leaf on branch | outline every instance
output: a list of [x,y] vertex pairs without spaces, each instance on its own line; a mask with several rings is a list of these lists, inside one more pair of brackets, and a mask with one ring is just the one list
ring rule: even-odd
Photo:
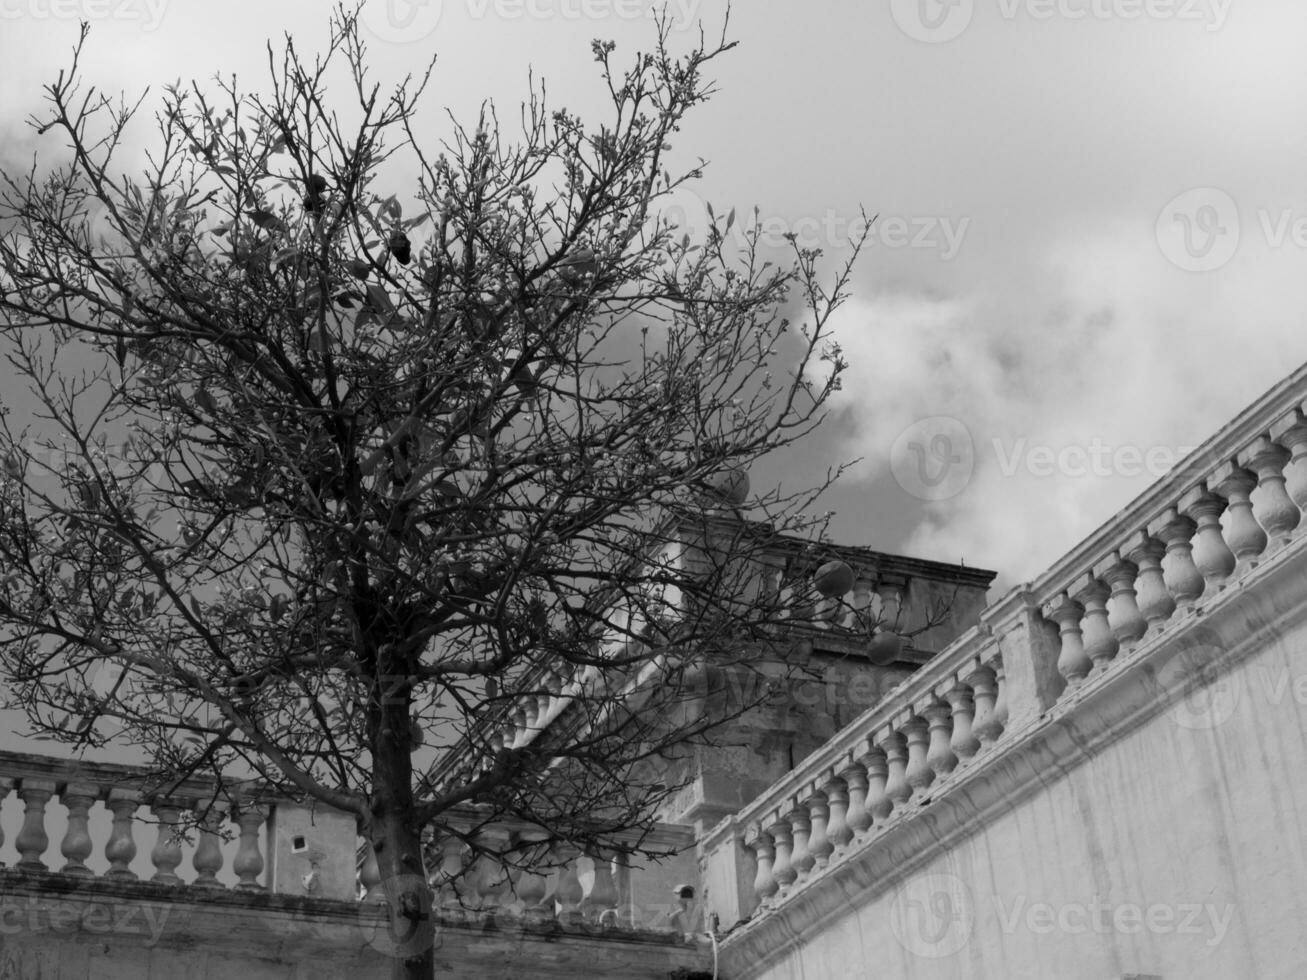
[[282,232],[286,231],[286,226],[276,214],[265,209],[254,209],[249,214],[250,220],[257,226],[264,229]]

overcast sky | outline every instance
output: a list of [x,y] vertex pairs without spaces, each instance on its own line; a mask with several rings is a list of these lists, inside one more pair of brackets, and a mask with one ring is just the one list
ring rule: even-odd
[[[837,256],[861,207],[879,215],[857,273],[857,294],[836,325],[852,364],[836,416],[818,439],[756,473],[755,480],[802,479],[814,468],[859,455],[864,460],[830,497],[836,540],[997,569],[1007,584],[1036,575],[1266,388],[1307,358],[1307,184],[1304,180],[1307,4],[1293,0],[744,0],[731,13],[731,34],[741,46],[718,65],[719,95],[683,129],[678,151],[711,161],[698,192],[721,210],[758,207],[774,233],[789,231]],[[326,39],[327,4],[307,1],[0,0],[0,133],[8,160],[31,152],[30,135],[16,126],[65,60],[81,15],[94,21],[87,73],[105,87],[126,89],[232,72],[256,89],[266,76],[264,42],[289,30],[305,50]],[[600,106],[590,38],[614,38],[628,54],[653,38],[645,0],[371,0],[365,13],[378,72],[390,79],[439,55],[429,108],[469,116],[484,96],[514,108],[524,93],[528,66],[547,79],[553,100],[587,116]],[[674,23],[719,28],[726,5],[716,0],[671,0]]]

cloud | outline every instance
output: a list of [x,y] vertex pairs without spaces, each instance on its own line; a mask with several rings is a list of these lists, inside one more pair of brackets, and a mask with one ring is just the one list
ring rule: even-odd
[[[1003,586],[1035,576],[1157,479],[1180,457],[1307,357],[1307,343],[1300,326],[1307,307],[1296,256],[1254,246],[1216,274],[1196,275],[1170,268],[1141,222],[1121,220],[1055,235],[1032,266],[1029,287],[1016,276],[1004,277],[1001,289],[974,283],[949,297],[883,289],[847,304],[833,326],[851,366],[837,400],[841,455],[865,457],[852,478],[922,500],[916,523],[902,533],[901,551],[925,557],[966,561],[999,570]],[[972,470],[944,489],[945,499],[931,499],[931,489],[916,479],[969,453]],[[966,428],[936,448],[931,433],[956,432],[929,420],[958,419]]]

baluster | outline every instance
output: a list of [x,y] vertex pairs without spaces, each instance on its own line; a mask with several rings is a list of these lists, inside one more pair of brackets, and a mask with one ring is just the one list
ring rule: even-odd
[[867,632],[871,623],[872,591],[872,582],[870,578],[860,575],[855,580],[853,589],[852,608],[847,626],[860,632]]
[[1139,574],[1138,566],[1131,561],[1125,560],[1118,551],[1109,558],[1095,566],[1094,575],[1109,587],[1111,602],[1109,620],[1111,633],[1118,645],[1118,653],[1126,653],[1133,649],[1139,639],[1146,633],[1148,625],[1138,606],[1136,584]]
[[472,908],[493,911],[500,907],[502,896],[509,884],[507,871],[498,855],[508,844],[507,838],[502,832],[483,831],[477,839],[479,847],[468,876],[469,885],[474,897]]
[[523,715],[526,727],[529,732],[537,732],[539,728],[540,711],[537,697],[531,695],[527,695],[524,700]]
[[160,799],[151,803],[151,812],[158,822],[158,832],[156,842],[150,856],[156,871],[151,880],[165,884],[181,884],[181,878],[175,873],[183,858],[178,828],[182,806],[178,801]]
[[[888,795],[890,770],[887,752],[888,746],[883,747],[872,744],[861,760],[866,775],[867,789],[866,801],[864,805],[867,815],[867,826],[860,831],[860,836],[865,836],[867,829],[871,827],[878,827],[887,820],[895,805],[893,799]],[[899,779],[905,789],[910,790],[902,776],[903,766],[899,766]],[[905,763],[906,753],[899,756],[899,763]],[[902,742],[896,742],[896,746],[901,748]]]
[[1289,541],[1301,520],[1301,511],[1291,498],[1286,487],[1285,468],[1290,456],[1289,452],[1265,437],[1258,439],[1239,456],[1239,463],[1257,477],[1259,492],[1253,516],[1278,547]]
[[197,845],[192,857],[192,865],[196,873],[193,885],[200,888],[225,889],[226,885],[218,880],[217,876],[225,863],[221,848],[220,828],[226,817],[226,804],[220,802],[200,803],[196,807],[199,825]]
[[872,824],[872,815],[868,807],[869,778],[867,769],[861,761],[852,759],[842,774],[848,793],[849,802],[846,817],[846,823],[852,835],[849,842],[858,841]]
[[1193,539],[1197,525],[1189,518],[1183,515],[1175,508],[1169,508],[1159,519],[1149,524],[1148,534],[1164,543],[1169,567],[1164,567],[1164,582],[1179,607],[1190,608],[1202,595],[1205,590],[1205,582],[1202,574],[1195,563],[1193,553]]
[[583,903],[587,920],[595,921],[600,919],[606,911],[618,909],[618,892],[612,872],[612,860],[604,856],[598,847],[592,845],[586,853],[593,865],[593,883]]
[[935,774],[927,760],[929,749],[929,726],[925,718],[915,714],[908,717],[898,726],[906,738],[907,746],[906,781],[913,791],[925,792],[935,780]]
[[371,840],[365,840],[365,858],[359,873],[359,879],[364,889],[362,903],[373,904],[380,904],[386,901],[384,890],[381,886],[382,877],[377,856],[373,847]]
[[811,829],[807,844],[807,849],[812,861],[811,867],[818,869],[825,868],[835,847],[828,837],[828,824],[830,816],[829,802],[824,794],[815,788],[813,793],[806,804]]
[[980,742],[973,731],[975,706],[971,690],[961,679],[957,679],[945,696],[948,702],[952,717],[953,728],[950,746],[957,761],[963,763],[970,760],[980,748]]
[[1081,621],[1084,615],[1084,607],[1064,592],[1043,606],[1043,617],[1058,624],[1061,641],[1061,649],[1057,664],[1059,672],[1073,689],[1084,681],[1093,667],[1093,662],[1086,653],[1082,636]]
[[782,897],[797,878],[797,872],[791,861],[793,843],[791,835],[791,824],[785,819],[778,816],[774,823],[769,826],[766,831],[773,841],[775,853],[773,871],[773,876],[778,885],[777,898]]
[[631,876],[630,852],[625,849],[615,851],[613,862],[614,877],[617,894],[617,921],[629,928],[635,928],[641,921],[634,904]]
[[1006,729],[1009,713],[1004,662],[1001,653],[996,655],[992,661],[992,666],[995,676],[995,703],[991,719],[991,723],[996,729],[995,739],[1000,738]]
[[513,880],[513,889],[517,899],[521,901],[524,915],[540,916],[548,890],[548,875],[536,869],[545,856],[546,838],[543,834],[523,834],[518,843],[527,845],[522,848],[521,866]]
[[1253,568],[1268,545],[1268,536],[1255,517],[1251,500],[1251,492],[1258,484],[1257,478],[1253,473],[1227,462],[1217,469],[1210,482],[1216,491],[1228,501],[1229,516],[1227,542],[1229,548],[1238,562],[1244,562]]
[[558,851],[560,862],[558,881],[555,891],[555,898],[560,908],[558,915],[559,921],[566,925],[577,925],[582,919],[582,906],[585,896],[584,889],[580,881],[577,863],[581,854],[580,850],[569,845],[561,845]]
[[972,689],[975,706],[975,715],[972,729],[981,748],[990,747],[998,738],[1002,731],[995,724],[995,708],[997,688],[995,675],[993,669],[983,664],[979,664],[966,679]]
[[21,857],[16,866],[19,870],[46,871],[47,867],[41,859],[50,843],[44,825],[46,805],[54,794],[56,785],[53,781],[23,778],[16,795],[24,802],[24,821],[15,840],[15,847]]
[[92,851],[92,843],[88,828],[89,811],[99,795],[99,787],[92,784],[79,784],[69,783],[61,791],[60,800],[67,810],[67,828],[59,849],[66,860],[61,873],[91,877],[92,873],[85,863]]
[[128,867],[138,853],[134,838],[134,816],[140,801],[139,795],[136,791],[117,788],[111,788],[105,805],[113,817],[111,834],[105,848],[105,855],[111,865],[105,877],[123,880],[135,880],[139,876]]
[[[13,779],[8,777],[0,777],[0,813],[2,813],[3,802],[13,787],[14,783]],[[4,834],[3,821],[0,819],[0,853],[2,853],[5,838]],[[4,861],[0,860],[0,869],[5,867]]]
[[1110,591],[1104,584],[1092,575],[1085,575],[1080,578],[1070,594],[1084,609],[1082,624],[1084,654],[1088,656],[1093,666],[1091,672],[1100,672],[1106,668],[1118,651],[1119,643],[1111,631],[1106,605]]
[[900,575],[886,574],[880,576],[875,586],[875,591],[880,600],[879,618],[881,627],[888,632],[896,633],[899,626],[899,620],[902,610],[904,590],[907,584],[907,577]]
[[1198,527],[1193,539],[1193,555],[1195,564],[1213,594],[1223,588],[1225,581],[1236,567],[1236,557],[1229,549],[1223,537],[1220,518],[1226,507],[1226,501],[1200,485],[1183,494],[1180,503],[1180,510],[1192,518]]
[[1159,632],[1175,611],[1176,604],[1165,584],[1161,561],[1166,549],[1162,543],[1144,533],[1140,532],[1133,535],[1123,552],[1138,567],[1138,578],[1136,583],[1138,611],[1145,621],[1145,635],[1149,628]]
[[953,722],[951,710],[947,703],[937,698],[932,703],[925,707],[922,713],[928,725],[928,747],[925,759],[927,765],[932,774],[932,782],[936,779],[942,779],[951,773],[957,765],[958,760],[951,746]]
[[511,713],[511,732],[510,748],[521,748],[524,744],[528,733],[528,729],[526,713],[524,708],[518,708]]
[[842,853],[852,839],[854,833],[848,824],[849,793],[845,782],[832,772],[820,788],[826,799],[829,813],[827,825],[825,829],[826,837],[830,844],[831,849],[826,858]]
[[809,848],[811,824],[807,808],[800,802],[796,802],[786,818],[791,828],[792,850],[790,860],[791,865],[799,877],[806,876],[816,862]]
[[754,853],[757,870],[754,882],[754,890],[760,903],[765,904],[777,892],[779,885],[774,876],[773,857],[775,852],[770,836],[760,828],[756,828],[757,837],[747,845]]
[[[901,809],[908,801],[912,794],[912,787],[908,782],[906,777],[908,754],[906,738],[901,732],[889,730],[878,743],[885,754],[887,770],[884,797],[890,802],[891,810],[886,812],[883,802],[873,806],[872,813],[880,820],[886,819],[894,808]],[[885,815],[881,817],[882,810]]]
[[463,894],[466,890],[466,880],[464,876],[464,862],[465,846],[464,841],[451,831],[447,831],[440,839],[440,863],[430,882],[437,893],[439,903],[442,907],[451,909],[463,906]]
[[239,828],[238,848],[233,863],[233,870],[238,878],[237,890],[261,891],[265,888],[257,881],[264,868],[264,859],[260,850],[259,831],[268,817],[268,808],[243,802],[235,811],[235,819]]
[[1307,513],[1307,419],[1301,410],[1296,410],[1270,427],[1270,438],[1290,452],[1290,459],[1284,470],[1285,488],[1290,499],[1300,512]]

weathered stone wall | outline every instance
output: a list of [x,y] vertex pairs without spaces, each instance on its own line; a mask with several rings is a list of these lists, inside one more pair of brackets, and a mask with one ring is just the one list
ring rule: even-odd
[[[375,906],[265,894],[222,892],[199,898],[162,886],[10,871],[0,874],[0,980],[362,980],[388,977],[392,948],[381,911]],[[710,969],[711,953],[665,934],[626,932],[500,917],[444,917],[437,933],[437,978],[455,980],[545,980],[591,975],[620,980],[664,980],[673,969]]]
[[[792,980],[796,978],[910,977],[914,979],[1103,980],[1135,976],[1190,980],[1250,980],[1307,977],[1307,769],[1307,628],[1304,598],[1307,562],[1299,558],[1274,582],[1258,584],[1177,640],[1178,652],[1123,672],[1110,688],[1099,689],[1060,718],[1035,723],[1028,739],[986,771],[890,834],[873,853],[810,885],[725,942],[726,980]],[[995,786],[1025,785],[1010,803],[995,797]],[[1246,638],[1256,638],[1251,649],[1231,654]]]

